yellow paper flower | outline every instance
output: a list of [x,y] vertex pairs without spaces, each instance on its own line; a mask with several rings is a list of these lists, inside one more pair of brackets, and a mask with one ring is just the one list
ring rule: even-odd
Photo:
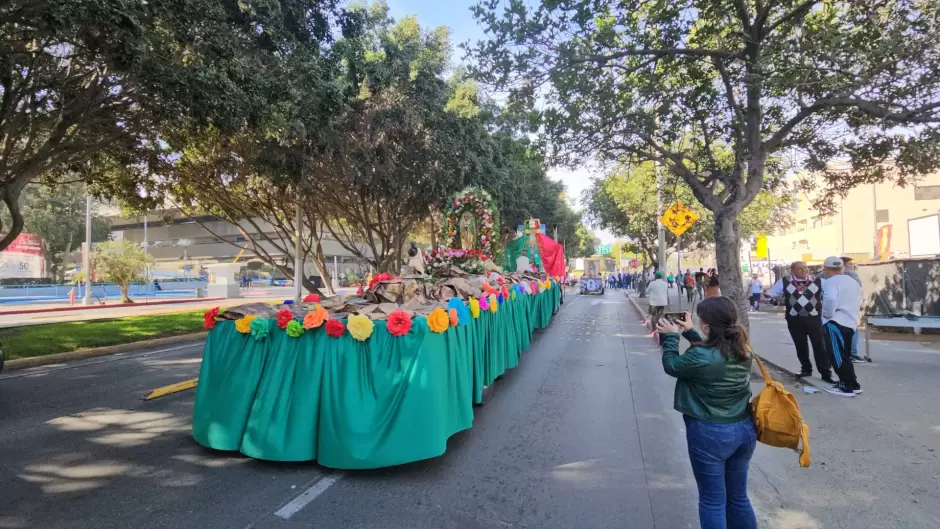
[[353,338],[361,342],[367,340],[372,335],[374,327],[373,321],[368,317],[364,315],[352,315],[348,317],[347,325],[347,329]]
[[479,302],[475,297],[471,297],[469,301],[470,307],[470,311],[474,319],[479,318],[480,314],[480,306]]
[[255,315],[248,315],[240,319],[235,322],[236,330],[241,333],[246,334],[250,333],[250,326],[252,322],[256,317]]
[[492,313],[496,313],[498,309],[498,300],[496,295],[490,295],[489,304],[489,309]]
[[448,329],[450,325],[449,315],[447,313],[443,308],[437,307],[427,317],[427,324],[431,331],[437,333],[442,333]]

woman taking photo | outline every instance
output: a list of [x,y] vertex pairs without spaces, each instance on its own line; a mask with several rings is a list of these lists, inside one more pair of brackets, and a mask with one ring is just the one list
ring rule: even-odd
[[[704,299],[696,308],[701,333],[693,328],[691,314],[686,312],[683,320],[674,323],[663,319],[658,326],[663,352],[662,362],[665,372],[677,379],[674,397],[674,408],[684,416],[690,461],[699,491],[699,515],[702,529],[757,529],[757,521],[747,494],[747,478],[749,462],[755,449],[757,437],[749,409],[751,360],[747,329],[739,323],[737,309],[730,299],[720,296]],[[679,354],[679,331],[692,344],[683,354]]]

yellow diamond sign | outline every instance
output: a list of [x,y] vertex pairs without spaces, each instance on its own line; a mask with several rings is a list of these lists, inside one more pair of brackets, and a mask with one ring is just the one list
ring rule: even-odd
[[665,210],[660,220],[665,227],[676,236],[680,236],[692,226],[699,218],[697,214],[680,202],[677,202]]

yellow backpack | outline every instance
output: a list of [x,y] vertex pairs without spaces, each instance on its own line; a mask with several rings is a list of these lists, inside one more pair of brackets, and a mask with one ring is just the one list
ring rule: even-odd
[[[771,446],[793,449],[800,454],[799,461],[801,467],[809,467],[811,463],[809,439],[809,427],[802,419],[799,405],[795,398],[780,382],[773,380],[759,357],[752,354],[758,365],[764,380],[765,387],[751,402],[752,414],[757,434],[758,441]],[[799,449],[802,440],[802,450]]]

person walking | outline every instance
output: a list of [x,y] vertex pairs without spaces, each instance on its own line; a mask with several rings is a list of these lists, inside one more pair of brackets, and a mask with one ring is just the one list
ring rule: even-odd
[[700,268],[699,271],[694,274],[696,285],[696,289],[699,295],[700,299],[704,299],[704,293],[707,282],[708,275],[704,272],[704,268]]
[[[757,529],[757,519],[747,493],[749,463],[755,450],[757,437],[750,411],[750,375],[752,362],[748,332],[740,322],[734,302],[725,297],[719,296],[702,300],[696,308],[701,332],[694,330],[690,313],[686,311],[684,320],[676,323],[661,320],[658,327],[663,353],[662,362],[665,373],[677,379],[674,395],[674,409],[684,415],[688,452],[699,495],[698,506],[701,529]],[[683,354],[679,354],[679,331],[692,344]]]
[[673,274],[669,274],[667,278],[668,286],[669,289],[673,289],[675,285],[676,278]]
[[753,273],[749,284],[750,298],[750,306],[752,311],[759,311],[760,305],[760,300],[762,292],[762,284],[757,273]]
[[663,279],[663,271],[655,272],[654,280],[647,285],[647,294],[649,302],[649,317],[651,329],[655,330],[658,322],[663,315],[668,304],[668,285]]
[[813,367],[809,355],[809,346],[812,346],[816,368],[823,380],[829,383],[834,383],[831,374],[831,361],[823,341],[822,314],[823,287],[821,279],[812,277],[805,262],[797,261],[790,265],[791,275],[787,278],[782,278],[773,285],[769,293],[773,297],[782,297],[785,311],[785,319],[789,333],[796,349],[796,353],[802,368],[797,377],[810,377],[813,373]]
[[844,264],[840,257],[827,257],[824,263],[823,299],[822,318],[825,337],[824,341],[829,352],[839,381],[831,387],[823,388],[829,393],[845,397],[853,397],[862,392],[850,357],[852,339],[857,330],[858,320],[861,303],[861,288],[859,283],[844,273]]
[[683,278],[683,283],[686,293],[688,302],[693,304],[696,289],[694,277],[691,273],[688,268]]

